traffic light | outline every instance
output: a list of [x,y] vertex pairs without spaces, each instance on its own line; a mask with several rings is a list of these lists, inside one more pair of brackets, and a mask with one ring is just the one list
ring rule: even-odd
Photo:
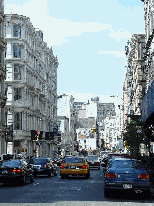
[[126,144],[126,140],[123,141],[123,145],[125,148]]
[[40,131],[37,131],[36,141],[37,140],[38,142],[39,139]]
[[37,131],[33,130],[31,130],[31,140],[37,140]]
[[36,139],[38,142],[39,138],[39,135],[38,133],[36,137],[38,138]]
[[40,131],[39,138],[39,140],[42,140],[43,132],[44,131]]

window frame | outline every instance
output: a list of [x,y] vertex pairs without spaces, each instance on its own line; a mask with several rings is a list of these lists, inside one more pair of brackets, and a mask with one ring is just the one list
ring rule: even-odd
[[[13,58],[21,58],[21,45],[17,44],[13,44]],[[15,48],[16,48],[16,49],[15,50]],[[20,48],[20,49],[19,50],[19,48]]]
[[[22,89],[20,88],[14,88],[14,101],[19,100],[23,99],[22,98]],[[16,90],[16,91],[15,92],[15,90]],[[15,93],[16,93],[16,94],[15,95]]]
[[[21,38],[21,26],[17,24],[14,24],[13,27],[13,37],[20,38]],[[18,29],[15,29],[15,27],[18,27]],[[17,37],[16,35],[17,33]]]
[[[21,69],[23,67],[17,64],[14,64],[14,76],[14,80],[21,80]],[[17,70],[16,66],[17,68],[18,66],[18,71],[19,72],[15,71],[15,67]],[[18,73],[18,78],[15,77],[15,75],[17,75]]]
[[14,129],[17,130],[22,130],[22,112],[15,112],[14,115]]

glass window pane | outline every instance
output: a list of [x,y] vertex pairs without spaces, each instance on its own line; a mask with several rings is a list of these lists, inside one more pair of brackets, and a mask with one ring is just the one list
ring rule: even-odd
[[13,28],[13,37],[21,37],[21,27],[17,25],[14,25]]
[[14,65],[14,80],[21,80],[21,67],[18,65]]
[[21,46],[19,45],[13,45],[13,54],[14,58],[20,58],[21,56]]

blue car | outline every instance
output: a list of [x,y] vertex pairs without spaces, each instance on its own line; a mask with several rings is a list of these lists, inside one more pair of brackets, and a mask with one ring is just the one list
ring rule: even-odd
[[121,158],[117,158],[111,163],[107,170],[105,174],[104,183],[104,193],[105,197],[109,197],[113,191],[119,191],[120,193],[120,190],[127,191],[132,191],[136,193],[143,193],[147,195],[145,196],[150,196],[150,188],[149,175],[145,169],[141,161],[134,159]]

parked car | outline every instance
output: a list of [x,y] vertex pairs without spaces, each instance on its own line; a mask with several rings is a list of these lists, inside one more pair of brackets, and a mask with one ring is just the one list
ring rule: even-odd
[[57,166],[60,166],[62,162],[63,159],[62,158],[58,158],[57,161]]
[[85,178],[89,178],[90,176],[90,169],[88,164],[85,158],[79,157],[75,157],[71,156],[73,157],[69,157],[64,160],[63,161],[60,168],[60,175],[62,180],[65,177],[69,177],[69,175],[78,176],[85,176]]
[[103,168],[104,166],[103,171],[106,170],[107,165],[109,160],[112,158],[123,157],[127,158],[131,158],[133,157],[129,155],[124,153],[109,153],[108,156],[103,159],[101,163],[101,165]]
[[132,158],[132,156],[124,153],[108,153],[108,158],[110,159],[114,156],[120,157],[131,158]]
[[104,184],[104,194],[106,197],[110,196],[112,191],[116,191],[120,192],[120,190],[127,191],[135,191],[135,193],[139,193],[143,192],[148,196],[150,196],[150,188],[149,175],[145,168],[144,167],[141,161],[135,159],[121,158],[117,158],[112,162],[110,167],[107,170],[105,175]]
[[55,158],[51,158],[51,159],[54,165],[55,163],[57,166],[57,159]]
[[95,168],[100,169],[100,162],[97,155],[90,155],[86,156],[86,158],[90,168]]
[[57,176],[57,167],[55,166],[50,158],[35,158],[34,160],[33,167],[34,173],[34,177],[37,177],[39,175],[48,175],[48,177],[50,177],[54,175],[55,176]]
[[26,161],[22,159],[18,160],[10,160],[3,162],[0,168],[0,183],[11,183],[9,182],[25,184],[28,181],[30,181],[31,184],[33,181],[33,172],[32,168],[28,165]]

